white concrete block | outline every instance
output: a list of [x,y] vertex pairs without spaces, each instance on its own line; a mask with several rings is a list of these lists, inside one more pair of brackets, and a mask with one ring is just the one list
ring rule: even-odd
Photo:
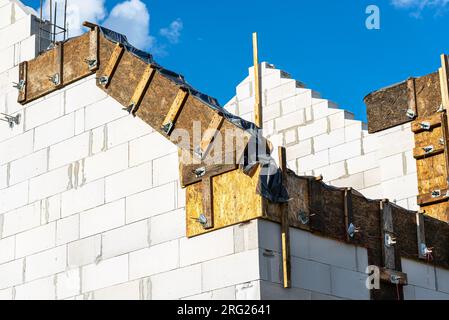
[[309,259],[310,255],[309,250],[310,252],[310,233],[308,232],[293,228],[290,228],[291,246],[291,255],[296,257],[305,259]]
[[31,154],[23,158],[11,162],[10,167],[10,186],[20,182],[24,181],[42,174],[47,171],[47,150],[44,149],[37,152]]
[[26,205],[28,202],[28,182],[25,182],[18,184],[3,190],[0,194],[0,213],[6,212],[20,207]]
[[15,245],[15,238],[13,237],[9,237],[0,240],[0,265],[7,262],[14,260],[14,259],[15,251],[14,253]]
[[310,259],[318,262],[325,263],[330,265],[337,266],[351,270],[357,271],[356,260],[356,251],[354,246],[345,244],[334,240],[321,237],[310,234]]
[[297,144],[287,148],[287,160],[289,161],[308,156],[312,154],[312,139],[307,139],[309,140],[301,141]]
[[[258,250],[252,250],[208,261],[203,263],[203,290],[208,291],[233,285],[254,280],[258,280],[260,278],[259,267],[259,254]],[[245,265],[245,269],[241,267]]]
[[12,2],[6,1],[3,4],[2,2],[4,1],[0,2],[0,29],[4,28],[10,25],[12,21],[11,20],[11,15],[13,4]]
[[331,279],[330,266],[320,263],[308,260],[292,257],[291,261],[292,267],[292,287],[315,291],[320,293],[331,294]]
[[244,223],[234,226],[234,252],[238,253],[255,249],[259,248],[259,220],[254,220],[247,223]]
[[378,137],[379,149],[379,157],[384,158],[400,153],[412,150],[414,149],[415,145],[413,132],[409,129],[407,130],[401,130],[393,132],[392,133],[383,135]]
[[152,184],[152,168],[151,163],[148,163],[129,169],[108,177],[105,180],[105,196],[106,202],[108,202],[123,198],[151,188]]
[[86,106],[90,105],[105,99],[108,95],[106,93],[96,86],[96,80],[94,76],[92,76],[85,81],[77,83],[75,86],[71,87],[66,90],[66,101],[65,110],[67,114],[75,111]]
[[26,257],[25,281],[27,282],[31,281],[58,273],[64,271],[67,264],[67,253],[66,246],[62,246],[49,250],[30,256]]
[[367,198],[370,199],[381,199],[385,198],[383,194],[383,191],[381,185],[376,185],[374,186],[358,190],[360,192]]
[[263,120],[266,121],[272,120],[280,117],[281,115],[281,106],[280,102],[278,102],[271,105],[263,107]]
[[61,211],[62,217],[66,217],[79,212],[93,208],[100,205],[104,204],[104,180],[98,180],[91,183],[85,185],[80,188],[70,190],[62,194],[61,207]]
[[308,125],[298,128],[298,135],[300,140],[304,140],[312,137],[321,135],[327,133],[328,133],[328,123],[327,119],[319,119]]
[[362,172],[377,168],[379,165],[377,157],[377,155],[374,151],[373,153],[365,154],[359,157],[352,158],[347,160],[348,173],[351,175]]
[[345,141],[348,142],[355,140],[357,140],[362,139],[363,135],[362,126],[362,122],[358,121],[354,121],[354,123],[349,125],[344,128],[345,132]]
[[49,169],[51,170],[66,165],[84,158],[88,156],[89,152],[89,140],[90,136],[89,133],[84,133],[50,147],[49,156]]
[[0,72],[3,72],[13,67],[14,67],[14,46],[11,46],[7,48],[3,48],[0,52]]
[[66,191],[72,188],[71,182],[71,178],[72,166],[65,166],[36,177],[31,179],[29,182],[29,198],[30,202],[43,199],[56,194],[62,192]]
[[36,103],[29,106],[25,109],[25,129],[28,130],[40,126],[53,120],[61,117],[64,113],[63,95],[61,94],[51,96],[47,96],[40,100]]
[[49,249],[55,246],[56,230],[56,223],[55,222],[48,224],[16,235],[16,258],[23,257],[35,253]]
[[245,82],[247,83],[240,84],[236,89],[236,93],[239,100],[243,100],[252,96],[253,89],[253,85],[252,82]]
[[0,190],[6,188],[8,184],[8,166],[6,165],[2,165],[4,166],[0,166]]
[[103,152],[107,150],[107,136],[108,138],[107,129],[107,125],[104,125],[104,126],[96,128],[91,131],[91,143],[90,152],[93,156],[94,155],[100,152]]
[[20,135],[0,143],[0,165],[4,164],[6,163],[20,158],[31,153],[33,150],[33,134],[32,130]]
[[269,282],[265,281],[260,281],[260,298],[263,300],[311,300],[311,295],[312,295],[311,291],[306,290],[297,288],[292,288],[285,290],[282,285]]
[[382,181],[384,181],[400,177],[404,175],[404,159],[402,154],[397,154],[392,156],[378,160],[380,165]]
[[128,279],[128,258],[127,254],[122,256],[116,257],[108,260],[102,261],[98,264],[92,264],[82,268],[82,292],[88,292],[94,290],[111,286],[116,284],[125,283]]
[[[201,264],[192,266],[156,275],[151,278],[152,286],[151,285],[152,299],[157,300],[162,300],[177,299],[194,295],[202,292],[201,283]],[[184,285],[179,285],[181,283]]]
[[362,140],[363,149],[365,153],[377,152],[379,149],[379,145],[378,138],[377,136],[373,134],[374,135],[369,135],[364,137]]
[[68,244],[68,268],[75,268],[81,266],[88,265],[100,261],[101,257],[101,235],[91,237],[87,238]]
[[157,186],[169,183],[170,182],[177,181],[179,178],[179,172],[178,153],[172,153],[168,155],[157,159],[152,161],[153,169],[152,167],[153,179],[153,185]]
[[351,175],[347,177],[332,181],[331,184],[336,187],[345,188],[350,187],[354,189],[359,190],[365,189],[364,182],[364,177],[363,173],[359,173],[357,174]]
[[260,300],[261,298],[261,281],[250,281],[252,282],[248,282],[241,284],[239,284],[235,286],[235,293],[236,299],[237,301],[250,300]]
[[[35,35],[33,35],[29,37],[20,42],[20,45],[16,45],[16,49],[18,52],[16,52],[16,60],[17,58],[16,64],[18,64],[24,61],[28,61],[33,59],[36,57],[38,49],[37,41],[38,37]],[[18,51],[17,48],[19,49]]]
[[449,294],[444,293],[427,289],[419,287],[415,287],[415,299],[418,300],[449,300]]
[[92,157],[86,158],[84,166],[84,176],[87,182],[93,181],[113,174],[123,170],[128,167],[128,144],[124,144],[109,150],[105,152],[100,153]]
[[125,200],[123,199],[118,201],[107,204],[84,212],[80,214],[80,237],[82,238],[109,230],[115,228],[119,227],[125,224]]
[[7,237],[36,227],[40,225],[41,211],[40,202],[37,202],[30,205],[25,206],[10,212],[5,213],[3,217],[3,237]]
[[327,150],[324,151],[318,152],[314,154],[298,159],[298,169],[301,173],[302,172],[310,171],[314,169],[323,167],[328,165],[329,163],[329,155]]
[[129,275],[131,280],[140,278],[164,272],[175,269],[179,267],[179,244],[178,240],[168,242],[147,248],[139,251],[133,252],[129,254]]
[[400,200],[416,196],[418,195],[417,178],[416,174],[409,175],[390,180],[382,183],[382,187],[384,196],[392,200]]
[[151,218],[150,223],[150,237],[151,245],[157,244],[173,240],[182,238],[186,236],[185,218],[185,209],[179,209],[174,211],[156,216]]
[[[85,108],[85,129],[88,130],[95,128],[125,116],[128,114],[126,111],[122,110],[123,106],[111,97],[107,97],[107,98],[90,105]],[[95,90],[100,90],[99,88],[95,88]]]
[[186,298],[182,298],[182,300],[188,300],[213,301],[234,300],[236,299],[236,290],[235,286],[231,286],[231,287],[224,288],[192,296],[190,296]]
[[14,298],[14,291],[13,293],[14,288],[10,288],[6,289],[0,290],[0,301],[6,301],[13,300]]
[[356,300],[370,300],[370,291],[366,287],[366,283],[367,275],[365,274],[351,271],[333,266],[331,268],[332,290],[332,294],[336,296]]
[[38,127],[35,130],[34,150],[39,150],[67,139],[74,136],[74,114],[69,114]]
[[107,301],[116,300],[137,300],[141,299],[141,281],[133,281],[98,290],[94,291],[94,296],[95,300],[109,300]]
[[180,263],[182,267],[210,260],[229,255],[234,253],[234,228],[226,228],[221,230],[190,239],[184,238],[180,240]]
[[[4,141],[12,138],[22,134],[24,133],[24,127],[22,123],[18,125],[14,125],[13,129],[5,122],[2,121],[2,126],[0,126],[0,141]],[[0,112],[8,114],[12,116],[16,116],[19,115],[23,120],[23,114],[24,114],[23,110],[16,112],[12,114],[8,112],[4,111],[1,111],[2,108],[0,106]]]
[[449,294],[449,271],[441,268],[436,268],[436,276],[438,287],[438,291],[444,292]]
[[342,162],[331,164],[327,166],[320,168],[314,170],[314,175],[317,176],[322,175],[325,182],[326,182],[342,178],[348,174],[345,161],[342,161]]
[[276,102],[296,95],[297,92],[296,81],[291,79],[285,79],[283,84],[277,87],[267,90],[266,97],[267,101],[266,99],[268,105]]
[[343,129],[345,125],[346,116],[346,112],[343,110],[339,111],[341,112],[335,112],[337,113],[328,116],[330,129],[332,131],[339,129]]
[[375,168],[364,172],[364,181],[365,187],[371,187],[377,185],[381,183],[381,169],[379,168]]
[[284,133],[284,141],[285,145],[287,145],[296,144],[298,139],[297,134],[297,130],[293,129]]
[[247,115],[249,113],[254,112],[255,101],[255,97],[251,97],[249,98],[243,99],[238,101],[238,115],[243,118],[248,120],[252,119],[254,119],[254,117],[251,117],[248,119],[243,115]]
[[105,259],[141,249],[149,246],[149,234],[148,221],[143,221],[124,226],[107,232],[102,235],[102,257]]
[[356,247],[356,257],[357,271],[361,273],[365,273],[368,266],[368,253],[366,248],[360,247]]
[[29,16],[19,20],[12,24],[0,30],[0,38],[2,41],[0,44],[0,50],[10,46],[30,36],[31,30],[31,18],[33,17]]
[[81,273],[79,269],[73,269],[66,272],[61,273],[56,276],[56,293],[57,299],[64,299],[75,296],[81,293],[80,290],[80,273]]
[[332,163],[339,162],[346,159],[349,159],[362,155],[361,140],[354,140],[354,141],[347,143],[343,145],[332,148],[329,150],[329,154],[330,162]]
[[2,289],[10,287],[15,286],[23,282],[23,270],[24,260],[20,259],[11,262],[0,265],[0,274],[3,276],[0,276],[0,289]]
[[75,112],[75,135],[78,135],[84,132],[84,127],[85,129],[84,122],[85,114],[84,109],[80,109]]
[[108,148],[111,148],[115,146],[123,143],[143,136],[152,133],[153,129],[141,119],[130,115],[114,121],[107,124],[108,140]]
[[402,263],[402,269],[404,273],[407,273],[408,279],[409,284],[425,288],[432,290],[436,290],[435,273],[434,267],[431,265],[417,262],[407,259],[401,259]]
[[169,212],[175,209],[176,207],[174,189],[175,191],[175,185],[172,183],[154,188],[138,194],[131,196],[126,199],[126,224],[161,214],[165,212]]
[[417,163],[413,155],[413,151],[407,151],[403,153],[404,161],[404,172],[406,175],[411,174],[413,174],[417,172]]
[[54,276],[41,279],[15,287],[16,293],[15,300],[52,300],[56,299],[55,293],[56,293],[54,280]]
[[[303,110],[300,110],[289,114],[275,119],[275,127],[277,131],[280,131],[285,130],[290,128],[294,128],[305,124],[305,118]],[[300,140],[304,140],[310,137],[308,136],[300,136]]]
[[313,137],[314,145],[314,150],[316,151],[320,151],[341,145],[345,143],[345,139],[344,130],[343,128],[335,130],[334,130],[328,133]]
[[134,166],[151,160],[159,158],[166,155],[177,151],[176,145],[174,145],[160,134],[158,132],[154,132],[148,135],[130,142],[130,166]]
[[60,245],[75,241],[79,239],[79,215],[73,215],[66,218],[57,221],[56,230],[56,245]]

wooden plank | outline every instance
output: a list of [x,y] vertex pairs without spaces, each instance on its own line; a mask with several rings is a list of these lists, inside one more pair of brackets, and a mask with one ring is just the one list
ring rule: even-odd
[[440,80],[440,84],[443,108],[447,110],[449,109],[449,82],[448,78],[449,74],[448,57],[445,54],[441,54],[441,67],[439,70]]
[[149,64],[145,69],[143,74],[136,88],[135,89],[134,93],[128,104],[128,108],[124,108],[129,111],[131,114],[135,115],[136,112],[139,107],[145,93],[150,84],[151,81],[156,71],[156,69],[152,67],[153,66]]
[[417,211],[416,216],[417,235],[418,251],[418,255],[420,259],[426,260],[428,258],[427,257],[423,251],[423,246],[427,245],[426,244],[425,231],[424,218],[423,213]]
[[261,79],[260,72],[260,68],[258,56],[258,40],[257,33],[253,33],[253,51],[254,67],[255,99],[255,123],[259,128],[263,128],[263,116],[261,98],[261,84],[260,86]]
[[170,135],[175,125],[176,121],[180,114],[184,105],[186,102],[189,95],[188,91],[184,89],[180,88],[177,95],[170,108],[168,113],[165,118],[165,119],[162,124],[162,128],[163,132],[167,135]]
[[416,95],[415,80],[414,78],[411,78],[407,80],[408,102],[408,109],[410,112],[410,116],[413,114],[416,118],[418,112],[417,107]]
[[423,132],[432,130],[437,127],[441,126],[441,114],[439,113],[435,113],[435,114],[431,116],[426,118],[422,118],[416,121],[412,122],[411,129],[412,127],[412,132],[416,133],[415,134]]
[[102,76],[101,75],[99,83],[103,85],[104,88],[108,88],[112,78],[117,68],[121,58],[124,52],[124,46],[119,43],[117,43],[113,51],[105,69]]
[[222,115],[218,113],[216,113],[212,119],[212,120],[208,128],[205,132],[202,139],[201,144],[200,142],[199,154],[202,159],[206,157],[215,138],[221,127],[223,123],[224,119]]
[[[436,189],[436,190],[430,193],[419,195],[417,201],[418,205],[423,206],[425,206],[437,203],[443,202],[449,200],[448,191],[448,189]],[[436,195],[437,190],[440,195]]]
[[353,222],[353,209],[352,192],[352,188],[346,188],[344,192],[344,211],[345,227],[346,241],[350,243],[353,238],[352,238],[348,231],[350,226]]
[[24,61],[26,62],[21,62],[19,66],[19,83],[17,84],[19,92],[18,97],[18,102],[21,103],[26,101],[27,97],[27,72],[28,62]]
[[390,203],[386,200],[380,202],[381,218],[381,238],[383,242],[382,250],[383,262],[383,266],[388,269],[395,270],[396,268],[396,261],[395,238],[393,223],[392,210]]
[[418,160],[431,157],[437,155],[444,153],[445,149],[444,146],[438,145],[428,145],[430,146],[420,147],[414,148],[414,150],[413,155],[416,160]]
[[[200,182],[204,176],[212,177],[226,173],[238,169],[238,165],[234,163],[235,164],[223,165],[220,164],[207,166],[203,164],[199,164],[183,165],[181,164],[180,168],[180,172],[181,184],[183,188],[196,183]],[[198,175],[198,172],[202,172],[200,171],[204,171],[204,175]]]
[[206,224],[203,226],[205,230],[213,228],[214,224],[213,219],[214,219],[213,212],[213,193],[212,178],[210,177],[205,177],[202,181],[201,183],[202,187],[202,196],[203,210],[203,214],[207,220],[206,219]]
[[447,112],[445,109],[440,115],[440,119],[442,126],[443,135],[444,151],[446,170],[446,174],[448,185],[448,189],[449,187],[449,125],[448,121]]
[[[284,288],[291,288],[291,258],[290,235],[289,215],[288,208],[288,203],[283,203],[285,204],[280,204],[281,208],[281,236],[282,250],[283,282]],[[283,174],[283,184],[285,185],[287,178],[287,164],[286,147],[279,147],[278,153],[279,157],[280,168]]]
[[96,26],[90,31],[89,36],[89,55],[86,60],[87,63],[90,71],[94,71],[98,70],[99,66],[99,28],[100,27]]
[[57,44],[55,48],[54,61],[53,60],[55,70],[53,74],[50,77],[53,84],[56,88],[59,88],[63,86],[63,67],[64,63],[63,58],[63,52],[64,44],[60,42],[60,43]]

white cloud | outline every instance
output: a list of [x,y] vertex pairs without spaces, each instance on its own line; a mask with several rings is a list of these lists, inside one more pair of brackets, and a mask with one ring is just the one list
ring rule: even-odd
[[[84,32],[82,24],[85,21],[101,24],[106,27],[126,35],[131,44],[141,49],[148,50],[157,55],[166,55],[165,44],[159,44],[156,38],[150,35],[150,13],[145,3],[140,0],[125,0],[115,5],[108,14],[105,4],[105,0],[67,0],[67,23],[69,31],[69,37],[77,36]],[[168,28],[161,29],[160,34],[171,43],[178,43],[183,25],[182,21],[179,19],[172,22]],[[57,2],[57,24],[63,27],[64,7],[64,0],[53,0],[53,12],[52,16],[54,16],[54,6]],[[45,0],[43,7],[43,15],[45,19],[49,20],[49,0]]]
[[145,4],[139,0],[129,0],[118,4],[114,7],[109,15],[103,23],[104,26],[110,29],[123,33],[127,36],[129,42],[135,46],[141,48],[151,48],[154,43],[154,38],[150,36],[150,14]]
[[183,28],[183,24],[182,20],[178,18],[174,21],[166,28],[162,28],[160,31],[160,35],[166,38],[167,38],[170,43],[174,44],[178,43],[181,35],[181,32]]
[[392,5],[397,8],[402,9],[406,9],[412,11],[412,15],[416,17],[420,16],[423,10],[427,9],[431,9],[435,10],[437,14],[441,13],[442,11],[446,9],[449,4],[449,0],[391,0]]

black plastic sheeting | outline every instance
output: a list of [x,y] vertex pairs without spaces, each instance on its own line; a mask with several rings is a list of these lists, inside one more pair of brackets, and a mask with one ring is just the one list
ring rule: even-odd
[[[219,112],[230,122],[249,133],[253,138],[253,142],[258,147],[260,141],[264,141],[261,130],[253,123],[245,120],[229,112],[225,109],[221,107],[216,99],[200,92],[187,83],[183,76],[174,72],[168,70],[157,64],[154,60],[152,55],[136,48],[129,43],[125,35],[116,32],[103,27],[98,28],[107,39],[113,42],[122,44],[126,50],[145,62],[154,66],[160,74],[174,82],[179,86],[188,90],[190,95],[198,99],[211,108]],[[242,170],[247,174],[258,164],[261,164],[262,169],[259,177],[259,181],[257,191],[261,196],[274,203],[285,203],[289,201],[288,193],[282,182],[282,173],[273,158],[265,152],[259,152],[260,149],[256,147],[250,154],[245,154],[245,160],[242,166]]]

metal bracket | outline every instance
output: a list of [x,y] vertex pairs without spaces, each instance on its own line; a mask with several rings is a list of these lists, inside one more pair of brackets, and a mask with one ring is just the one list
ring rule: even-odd
[[89,70],[93,70],[93,69],[97,68],[97,60],[95,59],[85,59],[84,61],[86,62],[89,68]]
[[100,85],[105,86],[109,83],[109,77],[107,76],[102,76],[98,78],[99,82]]
[[350,238],[354,238],[357,233],[360,233],[361,230],[352,223],[351,223],[348,228],[347,232]]
[[51,81],[55,86],[59,86],[60,84],[60,77],[59,73],[57,73],[51,76],[49,76],[49,81]]
[[435,190],[431,192],[431,197],[434,198],[438,198],[442,196],[442,194],[441,190]]
[[19,125],[20,123],[21,118],[21,114],[17,114],[16,116],[12,116],[2,113],[0,113],[2,115],[6,118],[2,119],[0,119],[2,121],[8,122],[10,128],[12,129],[15,125]]
[[19,92],[23,92],[25,88],[26,84],[26,81],[22,79],[17,82],[19,83],[13,82],[13,87],[19,90]]
[[432,153],[434,150],[434,146],[427,146],[422,148],[426,154]]
[[389,233],[385,233],[385,246],[390,247],[391,247],[397,244],[396,238],[392,237]]
[[306,225],[309,223],[310,219],[307,215],[305,211],[301,210],[301,212],[300,210],[297,217],[301,224]]
[[193,171],[193,172],[197,178],[201,178],[201,177],[205,176],[206,172],[206,167],[200,167],[202,168],[198,168],[194,170]]
[[427,131],[429,131],[431,128],[431,123],[429,122],[422,122],[420,125],[421,129]]
[[161,129],[166,135],[170,135],[171,132],[174,126],[174,123],[172,122],[170,122],[166,124],[161,127]]
[[411,119],[414,119],[416,116],[416,112],[414,110],[410,109],[408,109],[406,113],[407,117]]

